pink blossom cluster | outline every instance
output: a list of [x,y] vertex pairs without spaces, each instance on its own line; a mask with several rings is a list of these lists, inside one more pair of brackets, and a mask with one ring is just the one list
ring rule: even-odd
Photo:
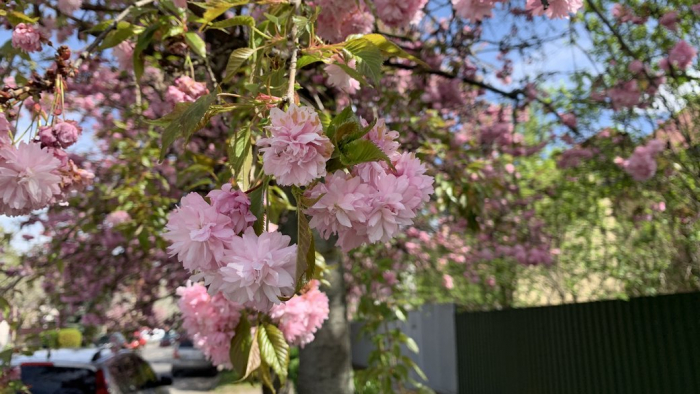
[[665,149],[664,142],[655,139],[650,141],[645,146],[637,146],[632,154],[628,159],[623,161],[621,159],[619,162],[627,173],[636,181],[645,181],[650,179],[655,175],[657,168],[656,155]]
[[250,211],[250,201],[247,195],[241,191],[233,190],[230,184],[224,184],[220,190],[214,190],[207,194],[213,204],[206,202],[202,196],[196,193],[190,193],[182,198],[180,208],[170,214],[168,223],[166,227],[168,231],[165,236],[173,244],[168,248],[172,255],[176,254],[187,270],[193,271],[217,269],[223,258],[225,247],[234,237],[255,222],[256,218]]
[[670,11],[661,16],[658,20],[659,24],[660,25],[673,32],[675,32],[678,30],[679,16],[677,11]]
[[36,140],[13,145],[9,136],[10,128],[4,114],[0,114],[0,213],[11,216],[24,215],[52,204],[64,201],[68,193],[84,189],[91,181],[94,176],[91,172],[79,168],[63,149],[75,143],[82,129],[73,121],[58,122],[51,126],[41,127]]
[[41,51],[44,38],[39,30],[34,27],[34,26],[23,23],[19,23],[14,29],[12,35],[12,44],[14,48],[20,49],[28,53]]
[[456,13],[460,17],[475,22],[481,21],[481,20],[492,17],[492,11],[498,1],[486,0],[451,0]]
[[607,94],[611,101],[612,106],[614,110],[618,110],[622,108],[630,108],[639,104],[642,94],[638,87],[637,80],[630,80],[630,81],[618,83],[615,87],[608,90]]
[[80,9],[82,5],[82,0],[58,0],[57,5],[58,9],[64,14],[68,15],[72,15],[72,14]]
[[633,10],[630,8],[618,3],[615,3],[612,8],[612,14],[615,19],[621,23],[630,22],[636,24],[645,24],[648,18],[640,16],[635,15]]
[[697,49],[690,45],[684,40],[679,40],[669,52],[668,56],[659,62],[659,67],[667,71],[672,68],[679,70],[686,70],[693,62],[697,54]]
[[220,294],[210,296],[205,286],[188,283],[188,286],[177,288],[177,294],[180,298],[178,304],[183,320],[183,327],[194,343],[211,361],[215,365],[231,369],[230,360],[230,344],[241,316],[242,305],[228,300]]
[[373,162],[355,166],[351,172],[337,171],[327,176],[324,183],[319,183],[306,192],[309,197],[320,199],[306,211],[311,217],[310,226],[318,230],[321,235],[327,239],[333,234],[338,234],[338,244],[344,251],[348,251],[364,243],[386,242],[396,235],[401,226],[412,224],[417,212],[433,193],[433,178],[425,174],[426,170],[425,165],[412,153],[398,153],[397,132],[389,130],[383,121],[378,121],[365,138],[375,143],[391,159],[394,169],[390,169],[385,163]]
[[320,7],[321,11],[317,20],[317,34],[324,39],[332,43],[342,42],[348,36],[354,34],[366,34],[372,31],[374,24],[374,17],[363,1],[331,0],[315,0],[310,4]]
[[108,214],[104,221],[107,226],[112,227],[125,223],[131,222],[131,217],[128,212],[122,210],[118,210]]
[[303,294],[294,297],[288,301],[273,307],[270,312],[270,317],[275,321],[282,332],[287,342],[293,345],[303,347],[307,344],[313,341],[315,332],[322,327],[324,321],[328,319],[329,311],[329,301],[327,296],[319,290],[319,280],[312,280]]
[[352,77],[337,64],[347,65],[351,70],[356,68],[356,59],[351,59],[347,62],[339,56],[334,56],[335,63],[326,65],[324,69],[328,75],[328,85],[339,89],[348,94],[353,94],[360,89],[360,82]]
[[569,19],[570,14],[576,13],[583,5],[583,0],[555,0],[549,1],[549,7],[545,9],[543,4],[540,0],[526,0],[526,8],[531,11],[533,15],[544,15],[553,19]]
[[317,113],[310,107],[301,107],[291,104],[286,112],[274,107],[270,112],[271,124],[265,128],[270,134],[270,138],[262,138],[257,143],[263,153],[263,169],[266,174],[275,176],[278,184],[287,185],[305,186],[318,178],[326,175],[326,161],[330,158],[333,151],[333,146],[329,139],[323,133],[323,128]]
[[380,20],[388,26],[393,27],[402,27],[406,26],[410,23],[414,22],[421,16],[420,12],[427,3],[427,0],[374,0],[374,4],[376,8],[377,14]]
[[133,54],[135,46],[133,43],[127,40],[122,42],[116,46],[112,49],[112,53],[119,65],[122,70],[130,70],[133,66]]
[[562,152],[557,163],[559,168],[569,168],[578,167],[582,161],[588,160],[593,157],[595,153],[592,149],[586,148],[576,147],[571,148]]
[[183,102],[193,102],[200,97],[209,93],[205,83],[196,82],[191,78],[187,76],[181,76],[175,80],[173,86],[169,86],[166,95],[166,101],[173,105]]
[[42,147],[58,148],[62,148],[64,149],[76,143],[82,132],[82,128],[74,121],[62,121],[50,126],[39,127],[38,137],[41,143]]
[[183,197],[179,208],[170,213],[164,236],[171,244],[167,249],[172,257],[176,255],[185,268],[192,272],[199,271],[198,277],[206,281],[212,294],[219,292],[231,300],[261,311],[268,311],[273,304],[279,303],[279,297],[292,295],[294,291],[296,263],[296,245],[289,246],[290,238],[278,232],[267,232],[257,236],[251,226],[257,218],[250,212],[250,201],[245,193],[231,189],[229,184],[220,189],[209,192],[210,204],[197,193],[191,193]]

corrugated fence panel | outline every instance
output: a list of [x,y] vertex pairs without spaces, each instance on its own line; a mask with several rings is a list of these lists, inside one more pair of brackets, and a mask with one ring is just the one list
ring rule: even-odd
[[700,394],[700,292],[652,297],[635,298],[628,301],[608,301],[490,312],[460,313],[455,316],[459,394]]

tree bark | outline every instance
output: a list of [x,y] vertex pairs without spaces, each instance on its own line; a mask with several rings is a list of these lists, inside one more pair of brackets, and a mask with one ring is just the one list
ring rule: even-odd
[[328,266],[334,268],[325,276],[331,286],[321,288],[328,296],[330,309],[329,318],[315,335],[315,340],[301,349],[297,386],[299,394],[354,394],[354,389],[351,360],[351,353],[350,332],[346,314],[345,291],[340,251],[334,246],[334,242],[325,241],[316,237],[316,248],[324,257]]

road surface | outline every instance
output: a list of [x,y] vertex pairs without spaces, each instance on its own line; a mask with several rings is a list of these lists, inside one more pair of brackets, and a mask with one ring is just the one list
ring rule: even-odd
[[[210,392],[220,394],[261,394],[261,389],[244,385],[216,388],[219,383],[219,377],[188,377],[186,378],[174,378],[174,382],[170,389],[171,394],[202,394]],[[157,343],[154,344],[148,343],[145,348],[141,350],[141,354],[152,366],[158,375],[170,375],[173,351],[173,347],[159,347]]]

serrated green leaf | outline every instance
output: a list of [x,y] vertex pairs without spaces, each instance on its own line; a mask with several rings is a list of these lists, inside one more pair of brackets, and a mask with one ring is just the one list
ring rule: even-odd
[[172,111],[164,116],[158,119],[152,120],[146,120],[146,124],[147,123],[158,126],[167,126],[173,121],[181,117],[185,110],[193,104],[189,102],[180,102],[182,103],[177,103]]
[[320,62],[324,61],[322,59],[315,56],[309,55],[304,55],[298,60],[297,65],[297,69],[301,69],[304,67],[314,63]]
[[282,385],[285,382],[287,377],[287,368],[290,358],[289,347],[281,331],[273,325],[269,323],[258,327],[258,343],[260,348],[260,352],[262,360],[273,369],[279,378]]
[[365,75],[364,75],[356,69],[354,69],[342,63],[335,63],[335,66],[336,65],[342,69],[347,74],[354,79],[358,81],[362,84],[367,84],[367,79]]
[[146,29],[144,32],[139,35],[137,42],[134,49],[133,56],[134,73],[137,81],[143,76],[145,62],[143,58],[142,53],[150,44],[155,34],[158,30],[160,26],[159,24],[155,24]]
[[267,387],[273,394],[276,394],[276,390],[274,386],[270,372],[269,366],[262,359],[260,368],[258,370],[259,372],[258,376],[263,385]]
[[373,43],[378,48],[379,48],[386,58],[387,57],[394,56],[411,60],[416,63],[425,68],[430,68],[429,65],[420,59],[408,53],[393,42],[389,41],[386,37],[380,34],[368,34],[361,37]]
[[206,56],[206,45],[204,41],[197,33],[193,32],[189,32],[185,34],[185,40],[189,47],[200,57],[205,58]]
[[355,121],[359,121],[353,112],[351,107],[349,106],[342,111],[332,119],[330,121],[326,128],[326,134],[332,142],[336,140],[335,135],[339,127],[344,124],[348,122]]
[[180,117],[173,121],[167,126],[162,135],[161,153],[160,156],[161,160],[165,158],[168,150],[172,144],[178,137],[182,136],[187,139],[195,132],[205,126],[208,121],[207,112],[212,104],[215,102],[218,93],[215,91],[198,99],[184,111]]
[[345,44],[344,48],[356,58],[358,59],[357,66],[357,71],[372,81],[375,85],[378,84],[381,77],[381,67],[384,59],[381,52],[378,47],[374,45],[371,41],[363,38],[358,38],[350,41]]
[[304,212],[308,208],[304,203],[304,198],[303,193],[300,189],[295,187],[292,191],[297,202],[297,252],[296,263],[297,281],[296,286],[297,290],[304,286],[313,276],[315,269],[315,247],[312,230],[309,225],[309,221]]
[[252,160],[253,156],[251,138],[251,132],[249,127],[245,127],[244,129],[236,131],[231,139],[228,149],[228,154],[229,164],[234,175],[241,189],[246,190],[249,186],[249,172],[252,165]]
[[102,50],[114,47],[118,45],[129,38],[137,33],[138,29],[134,26],[127,23],[125,26],[119,27],[115,30],[109,32],[99,47],[100,50]]
[[231,363],[234,369],[239,375],[243,377],[242,380],[248,377],[253,371],[259,367],[260,363],[260,357],[256,339],[251,334],[251,325],[246,316],[242,315],[236,328],[235,333],[231,341],[229,354]]
[[239,48],[233,51],[230,56],[226,67],[225,76],[222,82],[228,82],[232,79],[236,72],[245,62],[248,58],[252,56],[255,51],[254,49],[245,47],[246,48]]
[[269,179],[266,175],[263,179],[261,184],[251,192],[248,195],[251,201],[250,211],[255,215],[257,219],[253,226],[254,229],[257,235],[259,235],[263,232],[265,219],[264,214],[264,207],[263,200]]
[[392,165],[390,158],[375,144],[369,140],[356,140],[344,145],[340,158],[341,162],[346,166],[351,166],[367,162],[378,161],[386,161],[391,167]]
[[226,29],[235,26],[246,26],[253,27],[255,26],[255,22],[254,18],[248,15],[241,15],[221,21],[214,22],[210,27],[213,28]]

